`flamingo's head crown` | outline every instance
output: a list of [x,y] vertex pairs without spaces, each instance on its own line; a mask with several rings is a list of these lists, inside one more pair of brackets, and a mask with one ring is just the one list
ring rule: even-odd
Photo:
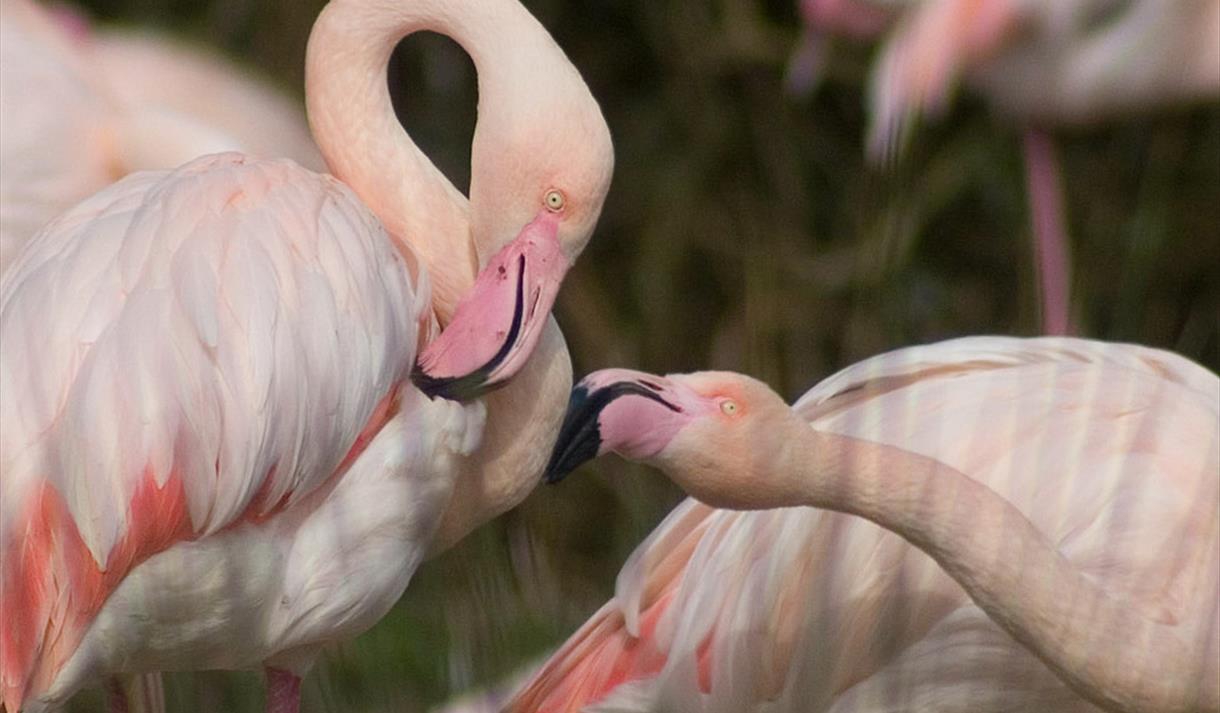
[[[599,217],[610,183],[614,160],[610,132],[596,101],[579,73],[548,35],[540,35],[549,46],[512,54],[514,67],[480,67],[480,118],[472,146],[471,203],[473,233],[482,267],[527,225],[542,218],[555,222],[557,240],[568,263],[574,261],[587,245]],[[512,82],[498,82],[499,76],[530,77],[529,86],[512,94],[501,90]]]
[[470,191],[471,229],[481,268],[473,289],[459,304],[447,330],[421,354],[414,378],[416,385],[430,395],[469,401],[503,384],[524,366],[535,346],[566,273],[590,239],[608,190],[614,160],[610,134],[599,107],[582,78],[548,34],[540,29],[535,34],[523,33],[510,51],[497,52],[498,62],[479,61],[479,120],[474,137]]

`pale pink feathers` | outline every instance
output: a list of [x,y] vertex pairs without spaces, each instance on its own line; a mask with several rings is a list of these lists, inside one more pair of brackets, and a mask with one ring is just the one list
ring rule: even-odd
[[219,57],[152,34],[122,33],[91,27],[86,18],[69,10],[53,13],[28,0],[5,0],[0,7],[0,86],[5,100],[0,103],[0,162],[0,274],[7,268],[34,233],[62,211],[133,170],[169,169],[203,154],[239,149],[266,156],[286,156],[317,170],[323,165],[306,126],[302,107]]
[[1087,0],[1023,2],[1011,0],[921,0],[904,12],[879,53],[870,86],[872,119],[867,146],[875,159],[890,159],[899,153],[917,117],[940,112],[962,81],[981,91],[999,113],[1030,123],[1044,125],[1081,124],[1147,111],[1151,107],[1210,99],[1220,95],[1220,0],[1138,1],[1126,3],[1091,2]]
[[[633,554],[619,575],[615,597],[563,646],[516,701],[514,711],[828,711],[1094,711],[1038,660],[1001,630],[932,559],[898,536],[860,518],[805,507],[749,512],[716,510],[689,499],[671,514]],[[1217,621],[1217,470],[1220,466],[1220,383],[1213,374],[1173,354],[1141,347],[1062,339],[970,338],[893,352],[859,363],[823,381],[793,406],[818,429],[875,439],[941,459],[989,486],[1024,512],[1075,565],[1137,602],[1145,615],[1163,623]]]
[[173,172],[136,174],[84,202],[55,221],[4,278],[0,298],[0,387],[5,394],[0,415],[0,454],[4,599],[22,602],[4,633],[3,696],[12,711],[29,687],[45,686],[79,639],[88,620],[130,568],[178,540],[198,538],[299,501],[342,467],[394,411],[393,394],[413,364],[419,320],[428,306],[374,215],[338,180],[302,169],[290,161],[261,161],[226,153],[200,159]]

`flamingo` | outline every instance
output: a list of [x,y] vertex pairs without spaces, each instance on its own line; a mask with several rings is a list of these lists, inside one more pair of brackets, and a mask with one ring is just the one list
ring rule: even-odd
[[659,467],[691,495],[634,552],[618,577],[616,596],[576,632],[509,707],[514,712],[601,711],[1047,711],[1215,711],[1220,705],[1220,379],[1192,362],[1160,350],[1074,339],[973,337],[895,351],[856,364],[820,383],[790,407],[764,384],[742,375],[711,372],[660,377],[619,369],[595,372],[577,384],[547,478],[558,481],[583,461],[611,451]]
[[1022,143],[1036,267],[1040,285],[1043,329],[1048,334],[1070,333],[1070,263],[1057,155],[1047,127],[1082,125],[1159,106],[1215,97],[1220,90],[1220,1],[1205,0],[1165,3],[1148,0],[1120,3],[1104,0],[1017,3],[1010,0],[803,0],[799,6],[806,26],[789,65],[787,81],[793,92],[808,93],[819,83],[828,46],[835,35],[865,40],[890,32],[874,71],[870,95],[873,117],[868,139],[869,154],[880,163],[897,156],[919,114],[941,112],[961,75],[986,96],[1000,113],[1022,126]]
[[1179,2],[1094,0],[1019,2],[1015,0],[922,0],[909,3],[886,42],[875,65],[870,90],[872,120],[867,141],[870,154],[880,162],[894,158],[919,115],[942,112],[960,76],[982,92],[998,112],[1024,127],[1022,142],[1045,333],[1060,335],[1070,333],[1070,256],[1067,242],[1058,161],[1047,128],[1058,126],[1080,126],[1157,107],[1220,97],[1220,0],[1183,0]]
[[[535,485],[561,421],[572,374],[561,335],[549,314],[559,283],[592,234],[608,185],[614,159],[608,129],[580,75],[541,25],[514,0],[415,1],[333,0],[317,18],[307,52],[307,103],[314,136],[334,176],[314,173],[292,162],[229,153],[200,157],[174,170],[134,173],[65,212],[39,233],[0,280],[0,586],[5,625],[0,634],[0,699],[8,711],[54,709],[90,680],[168,670],[265,668],[269,711],[297,711],[300,679],[323,646],[367,630],[399,598],[419,562],[522,499]],[[431,164],[395,120],[384,76],[390,53],[400,38],[425,29],[452,36],[475,60],[480,86],[469,203]]]
[[0,141],[0,274],[5,270],[25,243],[54,216],[133,170],[172,168],[199,155],[235,149],[268,156],[285,156],[318,171],[323,165],[308,133],[303,112],[262,82],[216,56],[145,32],[94,30],[79,16],[61,7],[58,16],[27,0],[5,0],[0,6],[0,121]]
[[233,139],[244,152],[266,157],[288,157],[310,170],[324,171],[325,165],[309,132],[303,105],[251,70],[205,48],[174,37],[144,29],[101,27],[86,35],[82,48],[109,93],[130,114],[153,110],[176,114],[202,123]]
[[909,131],[910,122],[921,114],[942,110],[959,77],[981,90],[999,112],[1025,122],[1046,125],[1084,125],[1107,117],[1145,111],[1147,107],[1210,99],[1220,93],[1220,0],[1198,0],[1170,3],[1147,0],[1121,3],[1108,0],[1017,2],[1010,0],[922,0],[911,4],[883,48],[874,73],[870,96],[874,115],[869,137],[870,150],[879,155],[891,154]]

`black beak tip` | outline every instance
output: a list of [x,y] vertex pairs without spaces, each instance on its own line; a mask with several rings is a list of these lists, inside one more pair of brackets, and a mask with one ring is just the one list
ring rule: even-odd
[[586,385],[578,384],[571,391],[568,407],[555,445],[544,473],[544,481],[548,484],[558,483],[582,464],[596,457],[601,445],[598,417],[606,401],[599,397],[600,391],[591,395]]
[[429,375],[416,363],[413,369],[410,377],[413,385],[430,398],[434,398],[443,391],[442,379],[435,378]]
[[[591,444],[586,443],[578,447],[568,447],[562,454],[558,449],[554,451],[544,473],[543,479],[546,484],[551,485],[557,484],[586,462],[595,457],[599,442]],[[587,452],[592,450],[592,456]]]
[[562,469],[556,464],[549,464],[544,473],[543,482],[549,485],[554,485],[560,482],[572,471],[567,469]]
[[426,373],[417,362],[411,373],[411,381],[418,389],[431,399],[440,398],[466,403],[475,400],[498,388],[501,384],[488,383],[485,373],[481,370],[466,375],[450,377],[435,377]]

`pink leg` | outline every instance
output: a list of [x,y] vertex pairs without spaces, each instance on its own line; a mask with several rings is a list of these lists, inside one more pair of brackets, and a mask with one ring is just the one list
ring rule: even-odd
[[126,692],[122,683],[117,677],[112,677],[107,681],[106,690],[106,694],[110,713],[128,713],[129,707]]
[[279,669],[268,667],[264,670],[266,674],[267,700],[267,713],[298,713],[300,702],[300,687],[301,679],[293,673]]
[[1043,330],[1048,335],[1065,335],[1073,332],[1069,323],[1070,291],[1070,263],[1066,233],[1063,222],[1062,192],[1054,148],[1049,135],[1037,129],[1027,129],[1024,134],[1024,153],[1038,277],[1040,287]]

